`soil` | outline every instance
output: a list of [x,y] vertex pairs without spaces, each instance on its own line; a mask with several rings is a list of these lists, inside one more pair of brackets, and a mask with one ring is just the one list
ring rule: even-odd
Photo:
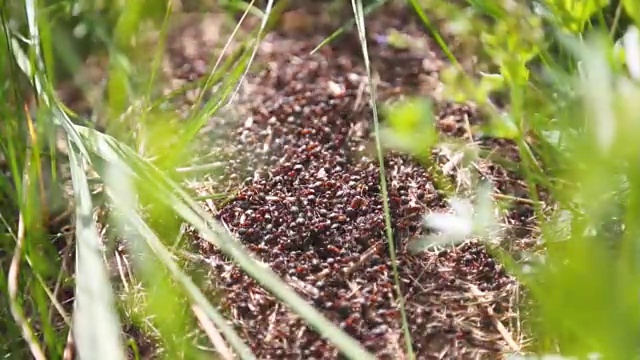
[[[380,174],[372,136],[372,117],[360,44],[354,30],[315,53],[309,54],[334,28],[315,24],[313,35],[282,28],[266,37],[255,60],[259,70],[247,79],[235,111],[239,121],[225,123],[228,151],[238,159],[218,181],[225,184],[245,179],[232,200],[211,211],[242,243],[304,297],[380,359],[400,359],[405,353],[401,318],[395,291],[381,195]],[[444,189],[438,188],[432,172],[406,156],[388,152],[385,161],[394,242],[401,284],[414,349],[419,359],[468,358],[497,358],[519,348],[520,334],[510,328],[517,313],[512,301],[518,289],[515,280],[488,254],[483,245],[473,241],[449,249],[413,254],[407,248],[425,232],[421,225],[424,213],[448,210]],[[391,5],[367,18],[369,50],[379,89],[379,103],[410,95],[428,96],[436,102],[438,127],[443,134],[469,141],[518,161],[517,149],[510,142],[494,139],[478,139],[469,134],[469,126],[483,121],[473,104],[456,104],[442,100],[439,72],[447,65],[436,44],[428,37],[411,10]],[[225,295],[221,304],[259,359],[340,359],[338,351],[207,242],[199,240],[199,251],[211,266],[211,286]],[[500,194],[526,198],[526,186],[519,177],[496,164],[481,159],[476,168],[481,176],[491,181]],[[523,247],[533,228],[530,201],[517,202],[503,219],[514,238],[511,247]],[[392,28],[412,39],[410,48],[394,48],[383,35]],[[434,151],[433,161],[442,165],[443,154]],[[197,78],[203,74],[185,72],[184,78]],[[461,183],[453,171],[452,179]]]

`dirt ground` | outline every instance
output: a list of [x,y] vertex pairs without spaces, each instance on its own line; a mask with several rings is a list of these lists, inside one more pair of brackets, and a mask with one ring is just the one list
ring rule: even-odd
[[[404,343],[386,239],[377,161],[372,140],[372,118],[360,45],[354,30],[312,55],[308,54],[335,28],[316,25],[310,34],[294,24],[266,36],[255,61],[260,70],[247,79],[240,100],[242,115],[226,124],[228,152],[238,156],[228,167],[227,177],[215,180],[243,182],[236,196],[221,207],[209,207],[216,217],[243,243],[305,298],[382,360],[402,358]],[[514,302],[519,286],[476,241],[443,251],[413,254],[406,247],[422,234],[422,214],[447,210],[447,200],[428,171],[408,157],[389,153],[385,160],[394,235],[403,294],[414,348],[419,359],[477,359],[498,358],[520,348],[523,339],[516,326],[518,312]],[[473,104],[458,104],[442,101],[439,74],[447,62],[410,10],[389,5],[367,19],[370,56],[377,78],[380,102],[406,95],[428,96],[435,100],[439,131],[508,155],[517,162],[517,154],[511,144],[493,139],[479,140],[470,135],[469,126],[483,121]],[[204,240],[197,240],[202,255],[211,266],[211,286],[225,294],[223,305],[238,330],[260,359],[322,359],[341,358],[335,349]],[[526,197],[526,187],[516,175],[488,161],[480,161],[475,168],[504,195]],[[515,243],[530,237],[532,209],[526,201],[515,205],[503,220],[516,237]],[[201,58],[193,61],[183,57],[179,77],[187,81],[203,76]],[[409,37],[413,46],[401,50],[391,45],[385,35],[392,28]],[[452,159],[434,150],[434,160],[441,165]]]

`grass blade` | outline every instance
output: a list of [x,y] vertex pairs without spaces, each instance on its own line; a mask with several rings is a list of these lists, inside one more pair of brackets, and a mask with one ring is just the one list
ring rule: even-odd
[[100,246],[101,241],[92,217],[92,202],[89,188],[81,159],[76,152],[75,148],[69,142],[69,154],[72,178],[76,202],[76,298],[74,316],[74,335],[80,357],[87,359],[124,360],[125,356],[122,343],[120,325],[115,309],[114,298],[106,267],[102,258]]
[[[277,5],[273,6],[273,0],[269,0],[265,11],[265,15],[262,19],[259,27],[255,30],[253,46],[246,45],[240,48],[241,52],[236,53],[226,61],[235,61],[236,66],[228,70],[218,69],[224,53],[229,46],[233,38],[239,29],[241,23],[238,23],[228,40],[208,77],[205,81],[203,86],[193,107],[195,110],[189,122],[188,128],[182,140],[185,145],[191,142],[205,124],[210,118],[214,114],[223,107],[231,103],[239,90],[246,76],[249,71],[258,50],[260,42],[265,35],[267,30],[273,25],[273,17],[280,15],[287,5],[288,1],[280,1]],[[224,80],[213,98],[203,105],[201,105],[205,92],[213,86],[218,78],[223,78]],[[248,8],[241,20],[241,22],[247,14]]]
[[[355,19],[351,19],[318,44],[309,54],[314,54],[324,46],[328,44],[334,40],[341,35],[351,30],[356,23]],[[365,16],[377,9],[386,3],[389,0],[377,0],[372,3],[367,5],[364,9],[363,14]]]
[[400,282],[391,219],[390,209],[385,172],[384,158],[380,134],[379,117],[378,119],[376,86],[372,78],[372,73],[369,58],[364,19],[362,0],[351,0],[355,20],[362,49],[366,72],[369,79],[368,84],[370,93],[369,98],[372,110],[377,154],[379,166],[381,195],[383,202],[383,206],[385,217],[385,227],[394,280],[401,317],[407,355],[409,359],[415,359],[415,357],[404,304],[404,297],[400,288]]
[[[26,227],[25,222],[25,216],[21,210],[19,217],[19,223],[16,244],[7,277],[7,287],[9,295],[10,311],[16,323],[20,328],[22,337],[27,343],[33,357],[37,360],[45,360],[46,358],[42,349],[38,342],[33,330],[28,321],[20,301],[18,299],[18,283],[20,268],[20,264],[24,248]],[[23,184],[23,194],[28,194],[29,179],[28,175],[30,166],[30,163],[27,163]],[[29,199],[22,199],[26,203]]]
[[440,47],[452,64],[459,68],[461,67],[459,63],[454,55],[449,48],[444,40],[440,34],[432,25],[424,11],[420,5],[417,0],[409,0],[409,2],[420,19],[425,27],[427,28]]
[[[61,111],[60,103],[54,94],[53,89],[49,81],[45,75],[46,73],[45,67],[39,51],[39,39],[37,26],[31,26],[31,22],[35,24],[35,5],[33,0],[26,0],[24,5],[28,8],[30,37],[31,48],[35,54],[34,59],[35,65],[31,62],[29,56],[20,48],[18,40],[14,38],[8,38],[8,44],[17,64],[21,70],[30,80],[33,87],[38,95],[37,99],[41,99],[44,103],[46,107],[51,109],[52,113],[50,120],[62,128],[82,154],[84,158],[88,158],[88,154],[72,122],[65,112]],[[6,21],[5,17],[2,21]]]

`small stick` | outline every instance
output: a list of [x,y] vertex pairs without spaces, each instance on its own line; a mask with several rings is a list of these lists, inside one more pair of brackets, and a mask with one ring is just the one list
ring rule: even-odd
[[348,276],[352,274],[356,269],[360,267],[372,257],[378,249],[379,244],[376,244],[370,248],[364,253],[361,255],[357,262],[348,267],[345,271],[345,274]]
[[270,318],[269,325],[267,330],[267,334],[265,340],[266,343],[270,342],[273,339],[274,335],[274,331],[273,331],[277,322],[276,323],[276,318],[279,305],[280,304],[276,303],[274,311],[272,313],[269,318]]
[[353,111],[355,111],[359,109],[362,103],[362,99],[364,94],[366,90],[366,81],[361,81],[359,85],[357,94],[353,107]]
[[[490,307],[486,305],[482,305],[481,306],[482,302],[480,302],[480,306],[484,311],[491,319],[493,324],[511,349],[513,351],[516,353],[520,353],[521,350],[519,345],[515,341],[510,333],[500,321]],[[480,291],[477,287],[473,285],[469,285],[470,292],[479,300],[486,295]]]
[[497,193],[493,193],[492,196],[497,199],[506,200],[510,200],[531,205],[544,205],[543,202],[537,202],[533,200],[514,196]]
[[74,360],[75,358],[75,345],[73,335],[72,327],[70,327],[66,343],[63,354],[63,360]]
[[116,261],[117,270],[126,293],[130,291],[129,285],[125,275],[123,263],[121,256],[117,250],[114,253],[114,257]]
[[234,356],[219,332],[211,320],[207,316],[195,303],[192,307],[192,310],[199,322],[202,328],[209,338],[212,344],[217,351],[223,359],[228,360],[233,360]]
[[[33,356],[37,360],[46,360],[43,350],[36,340],[35,336],[25,317],[23,312],[17,300],[18,290],[18,281],[20,269],[20,265],[25,236],[25,228],[23,211],[19,215],[19,222],[15,248],[8,273],[8,289],[10,304],[10,311],[15,321],[21,329],[23,338],[27,343]],[[29,183],[28,171],[30,164],[28,159],[27,165],[24,177],[26,178],[23,184],[25,191]]]

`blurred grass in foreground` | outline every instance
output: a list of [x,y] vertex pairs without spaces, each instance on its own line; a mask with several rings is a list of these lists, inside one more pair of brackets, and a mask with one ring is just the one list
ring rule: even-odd
[[[429,2],[432,15],[450,25],[448,37],[458,41],[458,55],[472,49],[479,55],[481,74],[471,77],[462,66],[453,65],[443,76],[450,99],[476,102],[490,120],[488,125],[474,131],[516,142],[522,162],[518,170],[527,181],[531,199],[537,201],[539,192],[547,192],[551,197],[550,209],[535,208],[540,228],[536,249],[524,254],[512,254],[494,246],[496,238],[481,237],[525,287],[527,302],[522,304],[526,316],[522,324],[532,337],[528,350],[543,355],[560,354],[568,358],[594,356],[609,359],[636,359],[640,351],[637,340],[640,333],[640,222],[640,170],[638,166],[640,126],[640,32],[640,7],[636,1],[536,1],[528,2],[468,0],[466,8],[446,2]],[[464,229],[480,229],[485,225],[469,226],[466,219],[458,218],[458,228],[440,235],[454,242],[480,236]],[[386,132],[407,134],[406,123],[394,120]],[[492,218],[491,208],[475,208],[480,219]],[[442,138],[426,143],[427,148],[449,142]],[[401,113],[391,112],[390,117],[407,117]],[[502,107],[495,102],[499,97],[508,106]]]

